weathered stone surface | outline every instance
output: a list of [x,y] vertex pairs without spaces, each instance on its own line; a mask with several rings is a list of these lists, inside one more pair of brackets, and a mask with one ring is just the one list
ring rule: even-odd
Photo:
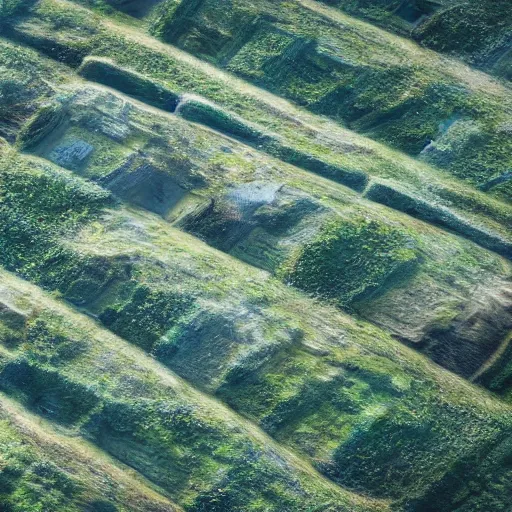
[[70,141],[58,146],[50,153],[49,157],[52,161],[61,166],[70,169],[78,169],[84,163],[94,150],[94,147],[82,140],[73,140],[75,141]]

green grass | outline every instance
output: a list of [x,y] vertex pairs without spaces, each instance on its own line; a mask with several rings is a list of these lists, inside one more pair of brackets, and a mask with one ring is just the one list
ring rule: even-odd
[[[168,22],[160,21],[153,31],[157,36],[312,110],[346,124],[353,129],[412,155],[418,155],[432,141],[441,137],[440,126],[455,116],[474,121],[479,135],[477,148],[474,140],[461,142],[479,152],[480,159],[477,163],[465,152],[450,147],[447,159],[432,161],[438,166],[473,184],[481,185],[510,166],[510,149],[502,143],[501,127],[510,116],[510,104],[506,90],[489,81],[489,90],[484,92],[479,83],[485,78],[439,59],[407,42],[349,18],[326,10],[316,9],[313,2],[248,2],[222,3],[206,1],[202,2],[184,2]],[[183,27],[175,31],[166,31],[165,24]],[[217,47],[209,42],[215,37],[220,38]],[[499,8],[487,9],[485,13],[499,12]],[[187,24],[187,17],[193,16],[195,22]],[[272,22],[266,21],[268,13],[273,16]],[[440,30],[447,35],[455,30]],[[489,23],[485,29],[491,32]]]
[[[414,496],[423,497],[438,478],[443,478],[454,461],[468,456],[475,447],[495,437],[499,414],[490,411],[502,407],[483,392],[470,387],[403,346],[375,327],[359,324],[331,308],[317,304],[260,273],[168,226],[156,216],[119,207],[108,210],[108,196],[78,177],[63,179],[63,172],[34,170],[36,160],[21,156],[32,164],[25,169],[9,163],[23,186],[10,186],[20,196],[10,195],[8,212],[27,204],[27,223],[35,229],[23,191],[30,190],[31,176],[48,176],[46,207],[75,213],[80,219],[44,231],[55,257],[47,260],[41,242],[23,246],[22,256],[32,258],[30,266],[12,266],[18,273],[53,290],[101,320],[114,331],[146,349],[192,383],[211,392],[313,462],[319,470],[339,482],[372,495],[410,501]],[[287,470],[282,470],[260,445],[248,440],[245,423],[223,407],[181,383],[175,391],[160,385],[161,371],[127,344],[90,325],[85,327],[66,307],[59,317],[53,313],[30,321],[25,339],[14,343],[19,367],[5,365],[5,389],[43,416],[78,427],[100,447],[142,472],[190,510],[202,510],[207,506],[239,508],[244,499],[255,510],[275,509],[305,510],[317,502],[333,503],[325,510],[344,510],[344,498],[330,498],[321,480],[308,476],[306,496],[295,492]],[[368,416],[386,414],[397,439],[408,428],[401,418],[423,410],[420,431],[431,427],[444,434],[421,437],[422,448],[413,461],[403,466],[401,484],[394,483],[394,474],[359,483],[357,465],[351,463],[353,476],[345,478],[344,461],[356,432],[361,432],[363,446],[372,446],[374,429],[364,430]],[[404,255],[412,256],[407,236],[393,228],[362,222],[336,224],[335,241],[340,233],[365,255],[362,233],[373,233],[375,247],[380,247],[382,257],[369,285],[385,276]],[[391,452],[409,462],[410,445],[405,444],[398,449],[383,445],[372,471],[378,472]],[[16,383],[23,371],[34,372],[28,388]],[[74,390],[73,400],[59,390],[63,385]],[[490,472],[499,476],[502,470],[489,460]],[[247,311],[252,316],[249,325],[239,320]],[[459,432],[460,442],[454,443],[448,432]],[[157,465],[147,450],[160,453]],[[309,318],[303,312],[312,308],[319,313]],[[91,202],[91,209],[83,212],[82,201]],[[499,489],[493,490],[493,499],[501,500]],[[191,310],[188,296],[198,297]],[[75,197],[73,211],[67,201]],[[262,490],[275,486],[271,493]]]
[[179,508],[166,499],[159,497],[141,481],[136,479],[114,465],[111,461],[95,452],[85,443],[81,443],[55,432],[50,425],[31,415],[2,395],[0,406],[0,458],[2,470],[0,476],[0,507],[7,512],[40,512],[48,510],[61,510],[67,512],[77,512],[86,509],[96,511],[118,511],[141,510],[170,511],[178,511]]
[[342,306],[348,306],[354,301],[360,300],[379,289],[394,275],[406,273],[406,268],[414,264],[417,258],[414,249],[414,240],[406,235],[383,224],[363,219],[355,219],[350,222],[334,220],[324,227],[318,237],[305,245],[281,271],[285,280],[307,292],[332,299]]
[[[326,503],[325,511],[360,510],[385,510],[385,506],[358,498],[325,482],[309,468],[275,445],[254,427],[249,425],[217,402],[203,395],[156,365],[153,360],[132,349],[127,343],[106,333],[91,322],[45,296],[34,297],[28,289],[11,289],[15,297],[31,310],[32,319],[26,327],[26,340],[15,353],[15,362],[3,364],[2,383],[16,399],[22,400],[21,396],[9,390],[22,381],[25,395],[38,397],[39,409],[29,402],[35,411],[54,422],[62,419],[54,413],[56,408],[75,424],[76,431],[92,439],[99,447],[139,470],[148,478],[162,487],[189,510],[202,510],[206,503],[221,501],[224,510],[238,510],[242,503],[251,510],[306,510],[317,502]],[[72,357],[63,351],[58,357],[53,346],[72,342],[81,344],[81,349]],[[86,381],[88,393],[94,394],[96,402],[88,410],[85,391],[78,391]],[[68,394],[59,394],[58,380],[66,379]],[[44,409],[46,393],[50,393],[53,409]],[[34,378],[24,378],[29,368]],[[75,418],[77,406],[83,416]],[[156,460],[153,455],[156,451],[159,455]]]
[[[511,208],[491,196],[506,195],[506,186],[485,194],[435,169],[427,160],[478,185],[508,166],[506,127],[509,106],[505,88],[482,75],[314,2],[164,2],[144,13],[132,2],[41,0],[28,15],[9,19],[0,46],[0,68],[6,71],[0,101],[1,136],[0,155],[0,265],[13,273],[0,270],[0,390],[0,421],[4,402],[25,444],[28,432],[38,432],[31,454],[51,461],[51,471],[33,472],[33,460],[18,461],[19,473],[7,479],[4,500],[11,508],[16,500],[30,512],[45,508],[99,510],[161,510],[150,501],[168,495],[188,511],[312,512],[456,509],[472,512],[488,505],[505,512],[510,494],[510,352],[502,342],[510,326],[510,262],[482,245],[507,255]],[[418,161],[342,127],[339,122],[416,155],[426,139],[435,139]],[[202,57],[202,61],[146,34],[147,29]],[[138,482],[145,477],[157,492],[127,482],[123,462]],[[85,471],[95,467],[84,454],[100,463],[101,485]],[[44,432],[67,453],[39,441]],[[475,378],[495,394],[451,373]],[[222,67],[258,84],[260,89],[218,68]],[[121,468],[109,468],[105,454],[116,459]],[[0,426],[0,479],[4,476]],[[79,486],[68,492],[64,475]],[[302,109],[265,90],[293,99]],[[148,497],[137,501],[135,489]]]
[[380,0],[320,0],[326,4],[335,7],[353,16],[359,17],[384,28],[415,39],[418,43],[434,50],[456,56],[470,63],[507,79],[511,79],[510,57],[507,47],[507,40],[510,36],[512,22],[506,2],[445,0],[437,3],[412,0],[407,2],[384,2]]
[[[436,345],[443,343],[447,329],[459,322],[458,314],[472,303],[476,289],[494,288],[500,292],[505,288],[510,269],[498,257],[450,235],[370,202],[362,202],[358,195],[336,184],[269,158],[240,144],[178,118],[131,106],[127,109],[121,98],[103,90],[89,87],[75,89],[75,96],[61,96],[66,112],[61,128],[38,145],[35,151],[52,160],[56,150],[74,141],[85,141],[94,148],[87,161],[72,170],[117,192],[127,201],[178,220],[176,225],[244,261],[279,274],[280,279],[287,280],[287,271],[278,271],[289,259],[298,258],[305,247],[316,247],[317,272],[296,279],[298,286],[325,299],[337,299],[340,305],[353,308],[358,303],[365,303],[356,309],[366,318],[384,326],[411,343],[423,344],[423,340],[433,339]],[[41,232],[42,225],[32,220],[27,225],[7,224],[10,251],[17,250],[13,261],[4,260],[6,265],[47,287],[59,289],[74,305],[88,304],[95,295],[109,297],[111,288],[123,298],[110,297],[95,313],[124,335],[130,336],[116,317],[130,315],[139,307],[130,302],[137,284],[116,287],[129,280],[134,268],[133,262],[123,254],[107,257],[100,251],[73,250],[52,240],[50,228]],[[414,266],[399,261],[401,253],[396,246],[388,256],[385,246],[377,263],[370,252],[378,246],[370,230],[359,233],[357,254],[346,274],[336,262],[336,251],[343,246],[343,238],[328,251],[316,239],[325,228],[330,216],[349,226],[356,219],[366,218],[381,233],[404,233],[405,252],[414,260],[406,239],[410,237],[421,251],[416,272],[410,272]],[[482,363],[501,338],[504,323],[495,324],[493,314],[479,307],[483,320],[475,332],[464,319],[449,346],[461,346],[458,358],[435,354],[436,361],[466,375],[471,372],[462,361],[469,360],[474,367]],[[424,208],[414,216],[468,232],[468,236],[501,252],[506,251],[507,242],[483,231],[445,209],[410,199]],[[158,211],[154,202],[167,203],[166,197],[175,187],[184,192],[185,202],[170,207],[170,211]],[[273,199],[260,201],[255,173],[278,191]],[[418,304],[409,317],[396,318],[391,305],[396,301]],[[191,289],[171,293],[157,285],[157,292],[182,302],[195,295]],[[408,287],[414,287],[421,298],[426,294],[436,306],[426,314],[422,299],[410,298]],[[142,337],[139,342],[150,349],[157,341],[149,331]],[[48,250],[39,250],[30,261],[31,236]],[[96,213],[91,209],[76,216],[76,226],[84,219],[93,219]],[[436,327],[441,316],[452,319],[444,331]],[[151,184],[165,178],[172,185],[160,190]],[[386,197],[395,197],[386,187],[373,183],[369,188],[369,196],[379,187],[387,190]],[[508,316],[506,301],[496,309],[496,316]],[[354,269],[355,260],[372,273],[366,276]],[[406,203],[400,195],[391,206],[401,209]],[[58,227],[74,226],[71,213]],[[124,193],[123,183],[132,184],[135,195]],[[108,112],[97,112],[98,102],[109,106]],[[187,216],[194,204],[206,206]],[[30,165],[49,166],[40,160],[30,160]],[[113,204],[106,196],[98,206]],[[477,338],[485,330],[485,344]],[[473,342],[459,344],[468,335]],[[17,213],[9,211],[8,218],[16,218]],[[84,182],[78,179],[75,186],[79,189]],[[326,254],[335,255],[322,263]],[[142,312],[152,309],[142,304]],[[109,308],[113,314],[101,316]],[[457,271],[450,270],[456,261]],[[474,207],[467,197],[468,207]]]

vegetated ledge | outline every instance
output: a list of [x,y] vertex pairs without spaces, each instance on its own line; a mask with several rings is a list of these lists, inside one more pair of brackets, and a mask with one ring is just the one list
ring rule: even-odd
[[252,125],[243,119],[202,98],[185,96],[178,106],[176,113],[189,121],[201,123],[218,131],[237,138],[256,147],[257,149],[267,153],[283,161],[332,180],[360,192],[365,189],[369,179],[368,175],[361,171],[348,170],[336,165],[330,164],[282,142],[278,136],[265,131],[260,127]]
[[[445,158],[436,158],[437,166],[477,187],[507,170],[512,144],[509,130],[512,108],[508,87],[482,72],[468,68],[457,61],[421,48],[411,42],[311,1],[294,1],[293,7],[286,2],[237,0],[230,2],[182,0],[176,10],[174,1],[167,2],[168,9],[158,10],[151,32],[161,39],[296,103],[316,113],[327,116],[366,136],[385,143],[410,155],[418,156],[429,143],[441,142]],[[460,130],[445,137],[442,128],[455,118],[471,125],[471,130]],[[510,199],[510,185],[505,185],[501,191],[502,197]]]
[[[383,331],[306,298],[262,273],[172,228],[158,216],[112,204],[110,196],[95,185],[34,157],[12,155],[3,170],[8,192],[0,229],[1,261],[11,269],[61,296],[96,318],[114,332],[144,349],[194,385],[213,393],[271,433],[281,443],[296,449],[336,482],[365,494],[409,504],[422,497],[453,468],[453,461],[474,455],[486,459],[487,482],[508,477],[507,469],[486,458],[487,448],[509,432],[508,406],[396,342]],[[124,342],[95,327],[102,341],[92,347],[91,323],[60,303],[65,331],[42,318],[23,329],[12,315],[5,335],[10,345],[28,357],[16,358],[17,367],[40,376],[35,388],[19,386],[12,360],[5,360],[3,386],[27,404],[63,423],[71,410],[70,420],[109,450],[175,495],[198,479],[213,478],[212,489],[198,498],[200,504],[219,498],[218,489],[224,490],[221,512],[238,510],[250,491],[256,501],[269,479],[255,486],[261,471],[288,490],[289,480],[259,457],[257,467],[247,461],[244,441],[239,452],[237,440],[256,433],[254,424],[238,430],[238,420],[223,429],[230,410],[200,394],[189,409],[190,386],[156,390],[147,386],[148,368],[157,365]],[[51,390],[64,381],[89,398],[91,389],[98,406],[81,416],[78,402]],[[284,510],[303,510],[304,493],[295,506],[296,483],[284,497],[291,505]],[[507,497],[508,487],[483,489],[501,503]],[[162,457],[147,459],[138,447],[148,442]],[[307,474],[314,504],[323,483]],[[221,409],[218,414],[196,411],[197,402]],[[33,298],[42,293],[25,283]],[[441,495],[444,500],[457,499],[447,490]],[[390,460],[401,462],[396,469],[386,467]],[[218,463],[229,467],[219,478]],[[40,195],[38,203],[30,200],[36,190]],[[113,361],[114,347],[123,359]],[[48,298],[45,307],[59,304]],[[166,371],[157,366],[159,380]],[[169,417],[169,403],[173,398],[173,412]],[[275,446],[266,436],[264,445]],[[482,498],[472,494],[471,503]],[[178,442],[178,450],[167,451]],[[168,473],[169,464],[178,471]],[[226,473],[231,484],[226,490]]]
[[180,95],[133,71],[116,65],[112,60],[98,57],[86,57],[77,72],[85,79],[103,84],[148,104],[178,115],[192,122],[200,123],[226,135],[237,139],[286,162],[337,182],[361,192],[368,184],[368,177],[364,172],[345,169],[329,163],[283,143],[280,137],[244,119],[201,97],[188,94]]
[[[119,23],[106,22],[96,14],[64,1],[45,0],[38,10],[42,17],[36,21],[33,16],[29,22],[15,25],[19,34],[43,33],[57,41],[72,45],[79,44],[80,49],[86,48],[89,55],[95,53],[113,58],[121,65],[139,72],[181,93],[193,92],[214,101],[228,112],[235,112],[284,136],[286,147],[291,147],[337,168],[357,173],[364,171],[373,176],[392,176],[395,181],[404,182],[416,189],[422,189],[426,179],[437,190],[436,194],[446,206],[458,209],[464,214],[474,211],[504,224],[510,216],[504,213],[505,205],[454,180],[448,180],[432,167],[424,165],[349,131],[334,123],[305,112],[262,90],[251,87],[230,75],[194,59],[172,47],[167,47],[145,36],[140,40],[133,29],[127,30]],[[58,20],[72,11],[74,28],[62,27]],[[157,54],[158,66],[147,66]],[[94,22],[85,22],[94,16]]]
[[432,204],[400,189],[398,185],[384,182],[372,181],[364,195],[369,199],[430,223],[449,229],[469,239],[482,246],[506,257],[512,260],[512,243],[495,234],[471,224],[444,206]]
[[1,392],[0,397],[0,455],[2,459],[2,473],[0,477],[0,507],[6,511],[49,510],[63,512],[76,512],[86,510],[92,512],[115,512],[119,510],[127,510],[135,512],[179,512],[183,509],[149,487],[142,477],[131,469],[127,469],[88,443],[78,439],[74,436],[68,436],[53,427],[51,423],[28,411]]
[[[346,228],[362,220],[369,228],[351,236],[359,263],[369,271],[366,275],[335,256],[323,261],[323,245],[315,253],[315,282],[298,280],[312,294],[337,301],[341,307],[354,308],[353,300],[365,299],[364,306],[356,309],[367,319],[383,326],[401,339],[422,350],[442,365],[464,376],[470,376],[496,347],[509,320],[507,309],[510,299],[506,295],[508,267],[502,259],[472,243],[365,200],[343,187],[272,159],[233,140],[172,115],[156,112],[112,91],[81,83],[58,100],[66,112],[63,127],[34,150],[37,154],[96,182],[126,201],[156,213],[239,259],[272,272],[285,280],[291,250],[302,251],[329,220],[342,221],[338,234],[347,233]],[[402,232],[389,255],[374,233],[384,233],[392,228],[391,233]],[[416,304],[409,315],[398,314],[383,300],[374,308],[379,295],[389,298],[399,311]],[[495,311],[486,307],[480,298],[493,295],[489,288],[496,290]],[[374,256],[384,264],[376,264],[371,250],[381,250]],[[186,213],[195,205],[199,207],[197,212]],[[445,330],[456,326],[448,338]],[[254,171],[265,184],[254,180]],[[338,235],[336,246],[344,246]],[[476,325],[472,322],[476,314],[480,320]],[[95,107],[99,104],[106,105],[101,111]],[[501,316],[504,320],[495,322],[495,316]],[[443,344],[451,349],[440,350]]]
[[506,79],[512,80],[512,51],[510,47],[510,33],[512,29],[512,18],[507,0],[467,0],[463,2],[451,0],[391,0],[387,3],[380,0],[318,0],[321,2],[339,9],[351,15],[365,19],[374,24],[414,39],[419,43],[434,50],[456,56],[473,65],[477,66]]
[[[2,280],[1,297],[9,296],[11,301],[23,303],[28,314],[27,323],[14,329],[18,342],[0,360],[1,387],[16,401],[28,401],[33,411],[54,424],[57,417],[71,412],[74,419],[72,433],[88,439],[114,457],[137,470],[191,512],[212,511],[235,512],[249,506],[258,511],[261,503],[275,511],[303,512],[322,503],[326,512],[376,512],[390,509],[385,501],[374,500],[349,492],[325,479],[303,460],[273,441],[255,426],[217,401],[198,391],[123,340],[102,329],[92,320],[0,269]],[[46,375],[35,387],[30,379],[25,379],[23,393],[10,389],[14,379],[26,378],[26,370]],[[74,397],[69,394],[53,395],[56,377],[81,391]],[[93,410],[81,409],[79,398],[84,391],[93,394],[98,403]],[[21,371],[18,375],[8,369],[17,364]]]
[[[451,230],[487,248],[512,260],[512,243],[506,240],[498,234],[476,226],[444,206],[436,205],[401,191],[399,185],[389,182],[385,184],[373,179],[369,183],[369,178],[365,173],[346,170],[324,162],[295,148],[282,144],[278,136],[264,131],[263,129],[199,97],[185,95],[181,97],[174,93],[155,84],[150,80],[140,78],[146,85],[145,90],[139,92],[131,87],[121,87],[122,92],[153,105],[159,102],[148,91],[167,91],[172,101],[167,112],[174,112],[188,121],[200,123],[221,133],[233,137],[285,162],[315,173],[361,192],[369,199],[423,220]],[[52,104],[40,109],[21,130],[18,139],[18,147],[29,150],[35,147],[51,132],[58,126],[66,109]],[[116,86],[110,80],[111,76],[140,77],[135,73],[118,67],[106,59],[89,58],[81,70],[93,78],[99,76],[100,83],[110,86]],[[127,80],[129,84],[138,83],[134,77],[134,82]],[[107,70],[106,74],[102,75],[102,69]],[[150,82],[155,88],[147,86]]]

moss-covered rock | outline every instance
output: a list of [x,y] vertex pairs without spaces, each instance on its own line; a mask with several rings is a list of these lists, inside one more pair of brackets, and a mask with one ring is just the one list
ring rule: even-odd
[[39,417],[35,417],[3,395],[0,405],[0,456],[2,463],[2,470],[0,474],[0,507],[7,512],[21,512],[41,510],[60,510],[64,512],[77,512],[83,510],[94,512],[115,512],[126,509],[142,512],[150,510],[156,512],[177,512],[181,509],[166,499],[159,496],[138,480],[121,470],[105,457],[99,456],[85,443],[78,443],[53,429]]
[[193,298],[149,289],[143,285],[134,289],[133,294],[126,303],[107,308],[100,316],[100,320],[110,329],[117,334],[149,351],[153,346],[183,315],[187,314],[193,304]]
[[[0,68],[7,70],[0,105],[0,133],[33,156],[19,154],[0,140],[0,263],[36,286],[0,270],[0,402],[26,404],[48,434],[68,432],[100,461],[104,451],[153,483],[156,493],[170,495],[188,510],[272,512],[426,510],[436,503],[470,512],[489,504],[501,511],[509,501],[510,353],[505,337],[512,324],[511,275],[510,256],[510,207],[490,196],[507,193],[509,102],[506,88],[488,77],[308,0],[293,2],[222,0],[149,2],[86,0],[42,0],[27,17],[9,17],[0,46]],[[64,496],[56,470],[33,476],[28,458],[12,481],[10,472],[0,488],[0,508],[17,501],[30,511],[38,501],[51,508],[75,511],[76,492]],[[118,477],[101,468],[101,484],[83,488],[81,510],[161,510],[152,503],[125,504],[108,482],[118,482]],[[340,122],[422,158],[415,160],[343,128]],[[210,61],[209,65],[142,33],[147,29]],[[395,13],[405,21],[429,6],[403,1]],[[67,469],[57,451],[57,470],[82,476],[86,461]],[[293,101],[304,109],[220,70],[219,66]],[[436,171],[439,166],[477,186],[480,191]],[[502,396],[496,397],[450,372],[478,381]],[[442,368],[404,344],[412,345],[448,370]],[[68,68],[80,66],[85,55],[80,78]],[[5,468],[0,440],[0,479]],[[18,405],[17,423],[28,413]],[[49,503],[38,489],[48,489]]]
[[[492,1],[445,2],[444,6],[413,30],[413,37],[424,45],[436,50],[457,55],[471,63],[481,67],[493,69],[499,61],[510,54],[510,39],[512,35],[512,16],[507,2],[502,0]],[[498,74],[510,78],[511,70],[503,68],[495,68]]]
[[87,79],[116,89],[135,98],[167,111],[173,112],[178,104],[178,95],[173,92],[136,73],[126,69],[119,68],[111,61],[103,59],[93,58],[86,58],[79,69],[80,75]]
[[242,119],[237,116],[231,115],[215,105],[207,103],[198,99],[183,99],[179,106],[179,114],[187,120],[204,124],[219,131],[228,135],[236,137],[253,144],[263,143],[267,138],[261,131],[256,128],[251,126]]

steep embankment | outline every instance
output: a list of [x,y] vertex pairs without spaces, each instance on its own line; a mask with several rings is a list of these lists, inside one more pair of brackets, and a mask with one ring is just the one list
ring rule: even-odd
[[505,0],[468,0],[407,0],[403,1],[361,0],[319,0],[328,5],[335,6],[348,13],[368,20],[387,29],[412,37],[422,45],[438,51],[459,57],[469,63],[506,79],[512,79],[512,16],[509,2]]
[[[186,510],[196,512],[416,511],[473,512],[484,508],[506,512],[511,492],[512,416],[510,389],[512,307],[511,218],[506,175],[500,169],[511,155],[500,127],[509,119],[509,89],[481,73],[315,2],[169,2],[44,0],[17,4],[28,9],[3,11],[0,61],[0,261],[0,464],[7,460],[7,492],[0,494],[0,506],[16,512],[44,503],[41,488],[58,510]],[[374,109],[374,116],[392,116],[367,130],[355,119],[348,124],[379,141],[401,123],[411,140],[418,136],[410,122],[414,108],[422,131],[449,112],[454,116],[427,152],[443,151],[453,169],[468,169],[467,184],[426,162],[403,154],[342,126],[338,112],[318,108],[327,96],[336,108]],[[470,173],[483,162],[464,152],[473,146],[488,157],[486,171],[477,179]],[[459,154],[450,145],[469,125],[474,130]],[[454,114],[451,93],[462,89],[465,104]],[[433,110],[422,110],[434,87],[437,92]],[[152,36],[150,32],[206,59],[209,63]],[[379,91],[364,84],[371,75]],[[413,66],[416,83],[403,69]],[[16,443],[2,443],[3,432]]]

